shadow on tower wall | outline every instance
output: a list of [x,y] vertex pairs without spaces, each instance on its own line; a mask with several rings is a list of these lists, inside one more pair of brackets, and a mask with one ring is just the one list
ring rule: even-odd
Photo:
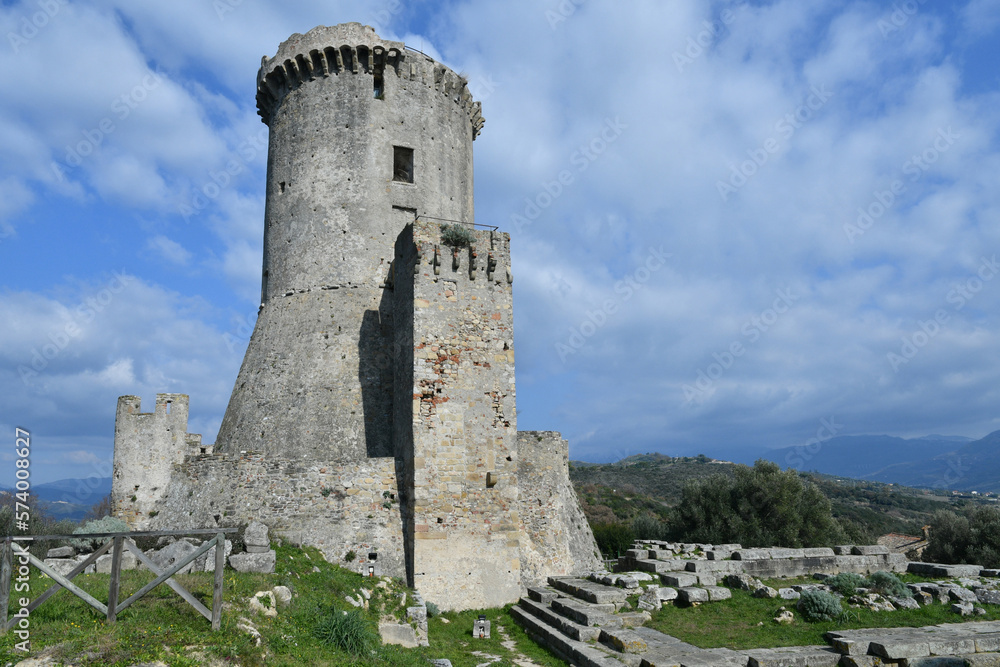
[[411,226],[407,225],[397,238],[394,257],[394,270],[389,276],[377,309],[364,312],[359,339],[359,363],[358,374],[361,387],[367,457],[372,458],[393,457],[404,544],[404,557],[407,581],[413,585],[413,441],[412,437],[414,368],[413,335],[413,269],[416,258]]

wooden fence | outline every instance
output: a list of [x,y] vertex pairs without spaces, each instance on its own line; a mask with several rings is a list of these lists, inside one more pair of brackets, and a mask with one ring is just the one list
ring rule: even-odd
[[[108,622],[115,622],[118,615],[157,586],[165,583],[211,623],[213,630],[219,630],[221,625],[225,556],[225,534],[237,532],[237,528],[222,528],[179,531],[125,532],[88,534],[4,537],[0,552],[0,633],[5,633],[16,625],[21,617],[8,618],[14,558],[19,558],[18,574],[32,565],[56,582],[25,608],[28,614],[64,588],[80,598],[106,616]],[[105,543],[66,575],[61,574],[30,553],[21,543],[45,540],[62,540],[83,538],[108,539]],[[136,537],[214,535],[192,553],[163,570],[150,560],[135,544]],[[171,577],[190,563],[215,546],[215,575],[211,611]],[[101,602],[70,581],[110,550],[112,557],[107,605]],[[118,602],[122,556],[126,549],[134,554],[139,561],[157,577],[124,601]]]

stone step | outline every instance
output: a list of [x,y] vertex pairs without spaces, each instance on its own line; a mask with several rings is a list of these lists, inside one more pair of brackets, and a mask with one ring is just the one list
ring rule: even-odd
[[683,572],[687,562],[684,561],[641,559],[634,560],[635,568],[640,571],[658,574],[676,572]]
[[748,667],[836,667],[843,656],[838,652],[826,646],[803,646],[768,649],[754,649],[745,652],[749,655]]
[[585,626],[606,625],[615,614],[616,608],[613,603],[599,604],[588,603],[575,598],[558,598],[550,602],[551,609],[557,613],[575,622]]
[[549,625],[520,606],[513,606],[510,610],[512,616],[525,630],[533,640],[549,649],[572,664],[581,667],[622,667],[623,663],[605,652],[585,643],[572,639]]
[[527,588],[528,595],[533,601],[546,604],[559,597],[559,593],[551,588],[547,587],[536,586]]
[[568,637],[577,641],[596,641],[600,635],[600,629],[578,623],[573,620],[562,615],[552,608],[543,604],[522,598],[517,605],[523,609],[545,623]]
[[624,590],[578,578],[570,577],[565,578],[549,577],[548,582],[553,588],[588,602],[599,604],[610,603],[624,603],[627,598],[627,592]]

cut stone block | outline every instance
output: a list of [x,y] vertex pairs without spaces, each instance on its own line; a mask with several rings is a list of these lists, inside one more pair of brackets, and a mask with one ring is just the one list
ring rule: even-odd
[[624,629],[603,629],[600,634],[599,641],[604,644],[612,647],[620,653],[633,654],[643,653],[648,649],[648,645],[642,638],[642,637],[633,631]]
[[796,600],[801,597],[801,593],[791,588],[782,588],[778,590],[778,596],[783,599],[788,600]]
[[730,589],[716,586],[708,586],[704,588],[708,593],[710,601],[719,601],[731,599],[732,593]]
[[[161,571],[171,568],[174,564],[186,558],[196,551],[196,547],[186,540],[178,540],[156,551],[147,552],[146,555]],[[193,568],[193,563],[189,563],[178,572],[184,574],[191,572]]]
[[272,550],[266,553],[253,553],[235,554],[229,557],[229,563],[232,568],[240,572],[271,573],[275,572],[276,558],[276,552]]
[[[138,566],[138,558],[130,551],[124,549],[121,559],[121,570],[135,570]],[[96,561],[96,569],[97,573],[107,574],[111,573],[113,554],[106,554],[99,557]]]
[[851,554],[856,555],[860,555],[864,556],[871,555],[887,555],[891,553],[888,547],[880,545],[857,545],[852,548]]
[[898,660],[921,657],[925,657],[930,655],[930,648],[927,642],[886,639],[878,639],[871,642],[869,649],[869,653],[890,660]]
[[62,547],[52,548],[47,551],[46,558],[50,559],[71,558],[75,556],[75,549],[70,546],[64,546]]
[[692,587],[682,587],[678,589],[678,596],[680,601],[688,604],[709,602],[710,600],[709,592],[705,589]]
[[677,588],[665,587],[660,587],[656,590],[658,590],[659,599],[662,601],[669,601],[676,600],[678,596]]
[[398,645],[407,648],[417,648],[419,645],[415,629],[408,624],[396,624],[384,623],[379,625],[379,632],[381,636],[383,644],[387,644]]
[[733,552],[732,559],[741,561],[750,560],[763,560],[771,558],[769,549],[741,549]]
[[957,602],[977,602],[978,600],[977,596],[973,591],[963,588],[958,587],[948,589],[948,594],[951,599]]
[[960,656],[958,657],[963,658],[967,667],[1000,667],[1000,653],[978,653],[969,655]]
[[668,586],[680,588],[683,587],[692,587],[697,585],[699,576],[685,573],[673,573],[671,574],[662,574],[661,577],[663,583]]

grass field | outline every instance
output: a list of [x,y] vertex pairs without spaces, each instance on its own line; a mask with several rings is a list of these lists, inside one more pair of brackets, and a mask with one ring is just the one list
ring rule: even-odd
[[[839,621],[820,623],[806,623],[795,609],[795,601],[754,598],[746,591],[734,590],[732,599],[688,608],[668,606],[653,614],[653,619],[645,625],[702,648],[719,648],[744,649],[810,645],[827,645],[823,634],[832,630],[885,627],[919,627],[944,623],[958,623],[966,620],[950,610],[950,604],[935,603],[917,610],[899,610],[892,612],[873,612],[844,606],[845,614]],[[794,612],[797,620],[791,625],[781,625],[773,621],[781,606]],[[1000,606],[984,605],[988,615],[975,617],[976,621],[1000,620]],[[776,580],[764,583],[776,588],[809,581]],[[917,578],[903,577],[907,582]]]
[[[346,667],[369,665],[404,666],[426,664],[428,658],[449,658],[455,667],[471,667],[486,661],[472,652],[483,652],[503,658],[498,667],[513,665],[512,659],[524,656],[544,667],[562,667],[567,665],[530,641],[505,609],[481,610],[442,614],[428,620],[431,648],[406,649],[389,646],[358,656],[325,644],[313,635],[313,629],[324,615],[355,610],[344,598],[364,588],[372,591],[368,609],[362,615],[373,632],[382,616],[406,617],[401,593],[410,592],[397,581],[387,582],[387,589],[375,587],[373,581],[327,563],[315,548],[279,547],[276,574],[244,574],[226,570],[222,631],[212,633],[209,623],[166,586],[160,586],[121,614],[113,625],[77,597],[62,590],[30,615],[31,655],[53,650],[56,658],[78,665],[118,667],[159,660],[173,667],[186,667],[205,664],[291,666],[308,665]],[[277,585],[289,586],[294,596],[292,604],[272,619],[249,612],[247,601],[256,591],[268,590]],[[210,608],[214,574],[204,573],[176,576],[177,580]],[[100,601],[107,600],[109,575],[79,575],[73,581]],[[150,572],[123,572],[121,601],[153,578]],[[0,666],[28,657],[15,649],[16,637],[10,633],[0,637]],[[471,638],[473,622],[479,613],[485,613],[493,625],[492,639],[480,640]],[[260,645],[237,625],[241,617],[251,620],[262,636]],[[31,581],[31,594],[37,596],[53,583],[38,576]],[[505,635],[513,644],[504,647]]]

